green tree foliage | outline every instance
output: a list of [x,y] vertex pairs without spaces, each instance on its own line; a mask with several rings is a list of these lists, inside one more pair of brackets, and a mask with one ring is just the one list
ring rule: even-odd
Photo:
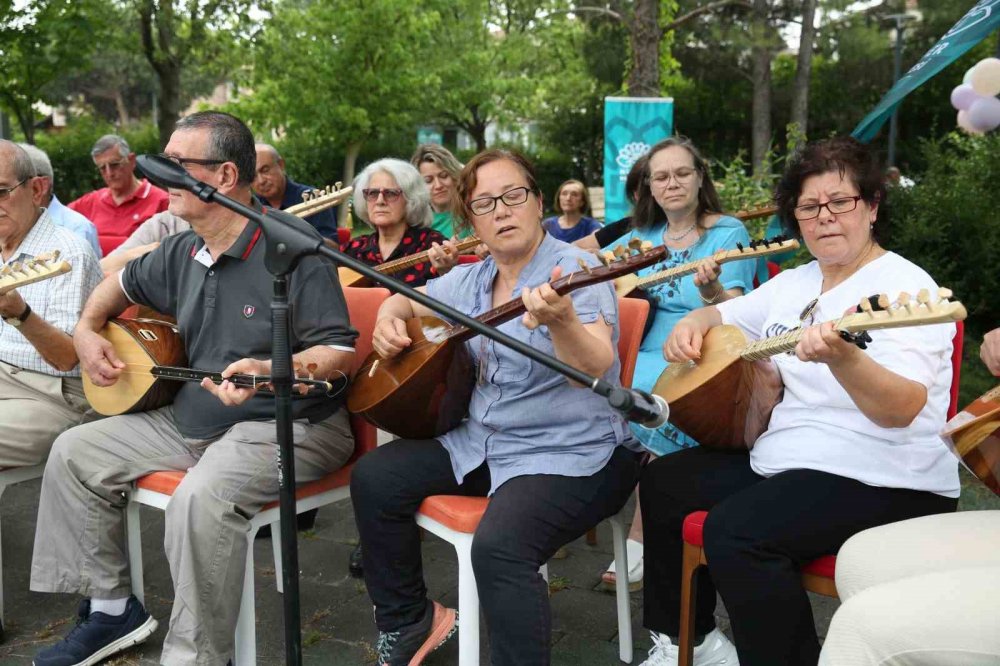
[[967,348],[962,380],[963,404],[985,391],[992,383],[978,359],[978,346],[987,331],[1000,325],[1000,273],[996,269],[996,250],[1000,245],[1000,227],[997,223],[997,184],[1000,180],[1000,134],[972,137],[952,133],[944,137],[920,142],[921,160],[929,166],[912,188],[892,190],[888,200],[892,222],[887,247],[899,253],[927,270],[939,284],[949,287],[967,308],[966,333]]
[[[235,103],[234,111],[251,122],[258,135],[265,139],[273,131],[296,143],[310,142],[319,147],[346,153],[342,179],[349,182],[353,178],[354,162],[365,143],[415,125],[421,119],[416,111],[427,106],[426,96],[440,81],[427,59],[441,17],[420,3],[407,0],[335,0],[321,3],[284,3],[275,6],[274,14],[252,41],[251,64],[243,83],[253,92]],[[411,145],[396,153],[408,151]]]
[[0,105],[16,119],[27,142],[34,142],[36,114],[32,106],[38,101],[60,102],[49,94],[46,87],[66,71],[79,71],[86,67],[91,55],[100,41],[100,37],[107,22],[101,19],[103,4],[96,0],[38,0],[28,3],[5,0],[0,4],[0,60],[3,69],[0,78]]

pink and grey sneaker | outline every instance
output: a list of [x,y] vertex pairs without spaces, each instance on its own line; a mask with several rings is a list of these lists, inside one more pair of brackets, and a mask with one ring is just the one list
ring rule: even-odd
[[453,609],[447,608],[435,601],[429,603],[422,619],[414,624],[392,632],[380,632],[376,647],[379,666],[419,666],[428,655],[446,642],[456,631],[458,624],[458,613]]

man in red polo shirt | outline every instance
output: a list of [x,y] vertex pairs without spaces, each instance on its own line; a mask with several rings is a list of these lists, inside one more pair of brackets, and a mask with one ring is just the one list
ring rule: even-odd
[[70,203],[68,207],[84,215],[96,226],[103,255],[107,255],[127,238],[140,224],[153,215],[168,208],[168,193],[144,179],[138,180],[134,174],[136,157],[122,137],[115,135],[105,135],[96,142],[91,152],[92,158],[107,187],[89,193]]

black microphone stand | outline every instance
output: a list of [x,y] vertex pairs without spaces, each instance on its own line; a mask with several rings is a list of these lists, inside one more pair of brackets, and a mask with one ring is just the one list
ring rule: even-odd
[[630,390],[614,386],[600,378],[591,376],[487,325],[388,276],[353,258],[327,247],[318,232],[298,217],[276,209],[258,210],[218,193],[214,187],[195,179],[179,164],[158,155],[141,155],[136,159],[140,170],[152,181],[162,187],[188,190],[203,201],[216,204],[259,223],[265,239],[265,267],[274,277],[272,311],[272,380],[275,396],[279,473],[280,530],[284,592],[283,599],[286,665],[300,666],[302,662],[299,599],[294,456],[291,411],[291,389],[293,381],[287,277],[303,256],[321,255],[427,307],[445,317],[512,349],[607,398],[612,407],[624,412],[632,408],[635,398]]

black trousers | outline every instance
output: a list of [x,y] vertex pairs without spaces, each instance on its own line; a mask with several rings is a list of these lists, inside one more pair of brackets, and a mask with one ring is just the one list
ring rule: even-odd
[[[537,570],[561,547],[620,510],[635,487],[639,473],[639,455],[619,446],[605,467],[590,477],[527,475],[508,480],[494,494],[473,538],[472,559],[480,601],[489,629],[491,662],[495,666],[545,666],[549,664],[551,621],[547,586]],[[447,451],[437,440],[396,440],[362,457],[352,473],[351,494],[361,540],[367,589],[375,607],[375,619],[380,631],[394,631],[419,620],[426,606],[426,588],[423,580],[419,531],[413,517],[424,497],[440,494],[486,496],[490,486],[490,472],[485,463],[468,475],[461,484],[456,483]]]
[[653,460],[643,471],[639,487],[645,540],[644,627],[673,636],[679,635],[683,520],[691,511],[710,510],[704,529],[704,544],[709,576],[702,572],[695,588],[697,608],[695,634],[707,634],[715,628],[714,611],[717,589],[729,613],[741,666],[816,666],[820,650],[808,596],[801,584],[800,567],[819,556],[836,553],[845,540],[856,533],[875,526],[924,515],[954,511],[958,501],[928,492],[874,487],[840,476],[812,470],[794,470],[764,478],[751,470],[747,453],[726,453],[697,447]]

